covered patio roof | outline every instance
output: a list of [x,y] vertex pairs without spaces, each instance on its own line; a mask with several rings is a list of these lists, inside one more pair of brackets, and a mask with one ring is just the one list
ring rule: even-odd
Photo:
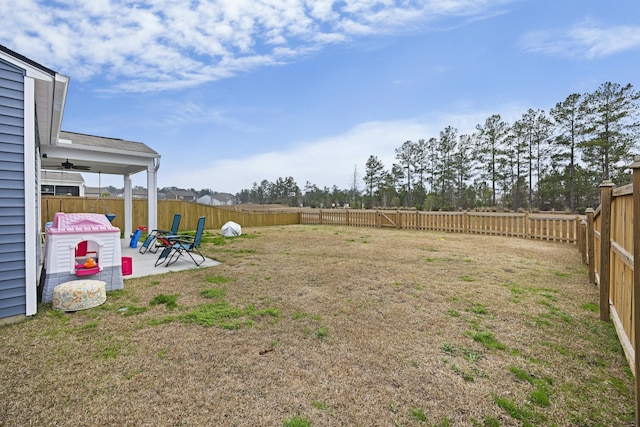
[[54,145],[41,145],[41,168],[53,170],[71,170],[83,172],[101,173],[125,176],[148,170],[149,166],[154,167],[159,166],[161,156],[155,151],[143,143],[114,138],[104,137],[64,131],[60,131],[58,142]]
[[147,172],[148,226],[150,230],[157,228],[157,171],[160,165],[161,155],[143,143],[114,138],[97,136],[64,131],[60,131],[58,141],[54,144],[40,144],[40,168],[44,170],[73,171],[87,173],[100,173],[118,175],[122,175],[124,180],[125,217],[124,222],[125,226],[123,232],[128,236],[132,231],[132,221],[131,217],[132,201],[131,175],[145,171]]

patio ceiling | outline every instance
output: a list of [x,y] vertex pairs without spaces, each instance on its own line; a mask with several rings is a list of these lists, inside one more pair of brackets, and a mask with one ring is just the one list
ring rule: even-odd
[[77,133],[61,131],[57,144],[53,145],[41,144],[41,168],[49,170],[65,170],[86,173],[98,173],[120,175],[130,175],[159,166],[160,155],[143,143]]

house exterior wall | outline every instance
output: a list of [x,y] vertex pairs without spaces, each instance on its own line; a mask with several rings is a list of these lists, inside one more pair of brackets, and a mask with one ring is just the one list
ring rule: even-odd
[[[33,182],[25,183],[25,108],[25,70],[24,70],[0,59],[0,318],[27,314],[26,267],[26,249],[32,245],[26,241],[25,227],[29,221],[26,217],[26,194],[33,194],[33,189],[26,189],[27,184],[33,186]],[[29,204],[33,205],[34,201],[30,199]]]

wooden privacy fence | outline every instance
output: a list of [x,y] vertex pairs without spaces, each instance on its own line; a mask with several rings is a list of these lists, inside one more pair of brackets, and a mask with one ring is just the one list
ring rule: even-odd
[[[180,230],[195,230],[197,226],[197,221],[200,216],[206,216],[205,229],[220,229],[227,221],[233,221],[245,227],[271,226],[297,224],[299,223],[299,216],[297,212],[246,212],[195,203],[176,200],[158,200],[158,229],[170,229],[175,212],[181,214]],[[111,213],[116,215],[113,224],[122,230],[124,226],[124,200],[117,198],[94,198],[63,196],[43,196],[41,205],[43,227],[46,222],[52,221],[56,212],[63,212],[72,213],[76,212]],[[132,220],[134,229],[148,224],[147,215],[147,200],[133,200]]]
[[495,235],[571,243],[578,243],[578,227],[582,217],[575,215],[550,214],[506,213],[478,212],[443,212],[364,210],[332,210],[323,210],[304,211],[300,213],[300,224],[311,224],[340,225],[362,227],[389,227],[405,229]]
[[583,260],[589,267],[589,281],[599,286],[599,296],[600,318],[605,321],[612,320],[627,358],[634,373],[636,372],[636,343],[634,319],[634,283],[635,279],[634,232],[634,187],[630,185],[614,189],[612,181],[606,181],[601,184],[601,204],[596,210],[588,209],[586,219],[580,224],[578,245]]
[[[507,236],[570,243],[578,243],[578,230],[581,218],[575,215],[477,212],[440,212],[361,210],[342,210],[338,209],[322,210],[305,210],[298,212],[249,212],[176,200],[158,200],[158,229],[169,229],[175,213],[182,214],[180,230],[195,230],[199,216],[207,216],[205,229],[218,229],[229,220],[246,227],[272,226],[298,224],[312,224],[341,225],[361,227],[389,227],[405,229]],[[112,213],[116,215],[113,224],[122,230],[124,224],[124,201],[119,198],[94,198],[63,196],[42,196],[42,225],[52,220],[56,212],[72,212]],[[133,200],[132,220],[134,228],[147,225],[147,200]]]
[[633,184],[614,189],[612,181],[606,181],[601,184],[601,204],[596,210],[588,209],[586,219],[580,225],[578,246],[582,254],[582,260],[589,265],[589,281],[599,286],[600,319],[604,321],[612,320],[630,366],[635,376],[635,394],[636,418],[635,425],[640,425],[640,358],[638,354],[638,345],[640,338],[640,253],[640,234],[640,157],[631,166],[633,173]]

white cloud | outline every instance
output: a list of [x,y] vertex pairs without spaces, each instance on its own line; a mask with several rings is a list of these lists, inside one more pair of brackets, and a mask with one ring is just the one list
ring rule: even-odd
[[640,26],[615,26],[607,27],[601,26],[591,21],[587,20],[567,29],[533,32],[525,35],[521,41],[521,46],[526,50],[550,55],[584,59],[594,59],[608,56],[629,50],[640,48]]
[[[290,148],[231,159],[217,159],[202,167],[189,170],[183,169],[161,168],[159,174],[160,186],[171,185],[186,188],[211,188],[219,191],[235,193],[244,188],[251,188],[253,182],[260,182],[265,179],[274,182],[280,177],[292,176],[301,188],[308,181],[320,187],[337,185],[341,189],[349,188],[355,166],[363,177],[366,160],[372,155],[377,156],[384,164],[386,169],[390,169],[395,160],[395,150],[406,140],[426,139],[439,136],[439,132],[450,125],[458,129],[458,134],[474,133],[476,124],[483,123],[490,114],[485,112],[461,114],[445,114],[433,113],[411,120],[363,123],[342,134],[327,137],[314,141],[302,141]],[[502,118],[506,120],[519,117],[525,109],[521,106],[507,106]]]
[[327,44],[342,42],[361,35],[408,31],[413,27],[441,17],[482,15],[496,6],[513,0],[413,0],[407,1],[379,0],[145,0],[134,2],[126,0],[68,0],[60,2],[37,0],[0,0],[0,8],[3,12],[3,24],[0,28],[0,43],[75,79],[85,80],[100,75],[113,80],[112,90],[137,91],[153,91],[194,86],[267,65],[279,64],[320,49]]
[[[406,120],[368,122],[357,125],[344,133],[296,143],[288,147],[255,154],[251,153],[233,158],[219,158],[220,151],[213,149],[190,163],[191,167],[185,168],[184,162],[169,154],[163,155],[158,175],[159,187],[173,186],[199,189],[210,188],[216,191],[235,193],[265,179],[271,182],[291,176],[301,188],[309,181],[321,188],[335,185],[342,189],[348,189],[351,185],[355,166],[361,179],[364,175],[366,162],[370,155],[378,156],[388,171],[396,160],[394,151],[406,141],[439,137],[439,133],[449,125],[457,129],[458,135],[474,133],[476,125],[484,123],[488,116],[499,112],[504,120],[510,123],[520,118],[527,109],[524,105],[514,103],[502,106],[490,111],[458,112],[439,113],[430,112],[418,117]],[[204,106],[193,103],[188,105],[189,111],[213,116],[211,120],[225,120],[222,113],[217,113]],[[122,177],[103,175],[102,186],[111,185],[122,187]],[[133,176],[134,185],[146,186],[146,174],[140,173]],[[83,174],[88,186],[98,186],[98,179],[95,174]],[[190,120],[187,113],[182,119]],[[359,182],[361,190],[364,183]],[[215,160],[207,162],[206,158]],[[468,110],[468,106],[461,109]]]

